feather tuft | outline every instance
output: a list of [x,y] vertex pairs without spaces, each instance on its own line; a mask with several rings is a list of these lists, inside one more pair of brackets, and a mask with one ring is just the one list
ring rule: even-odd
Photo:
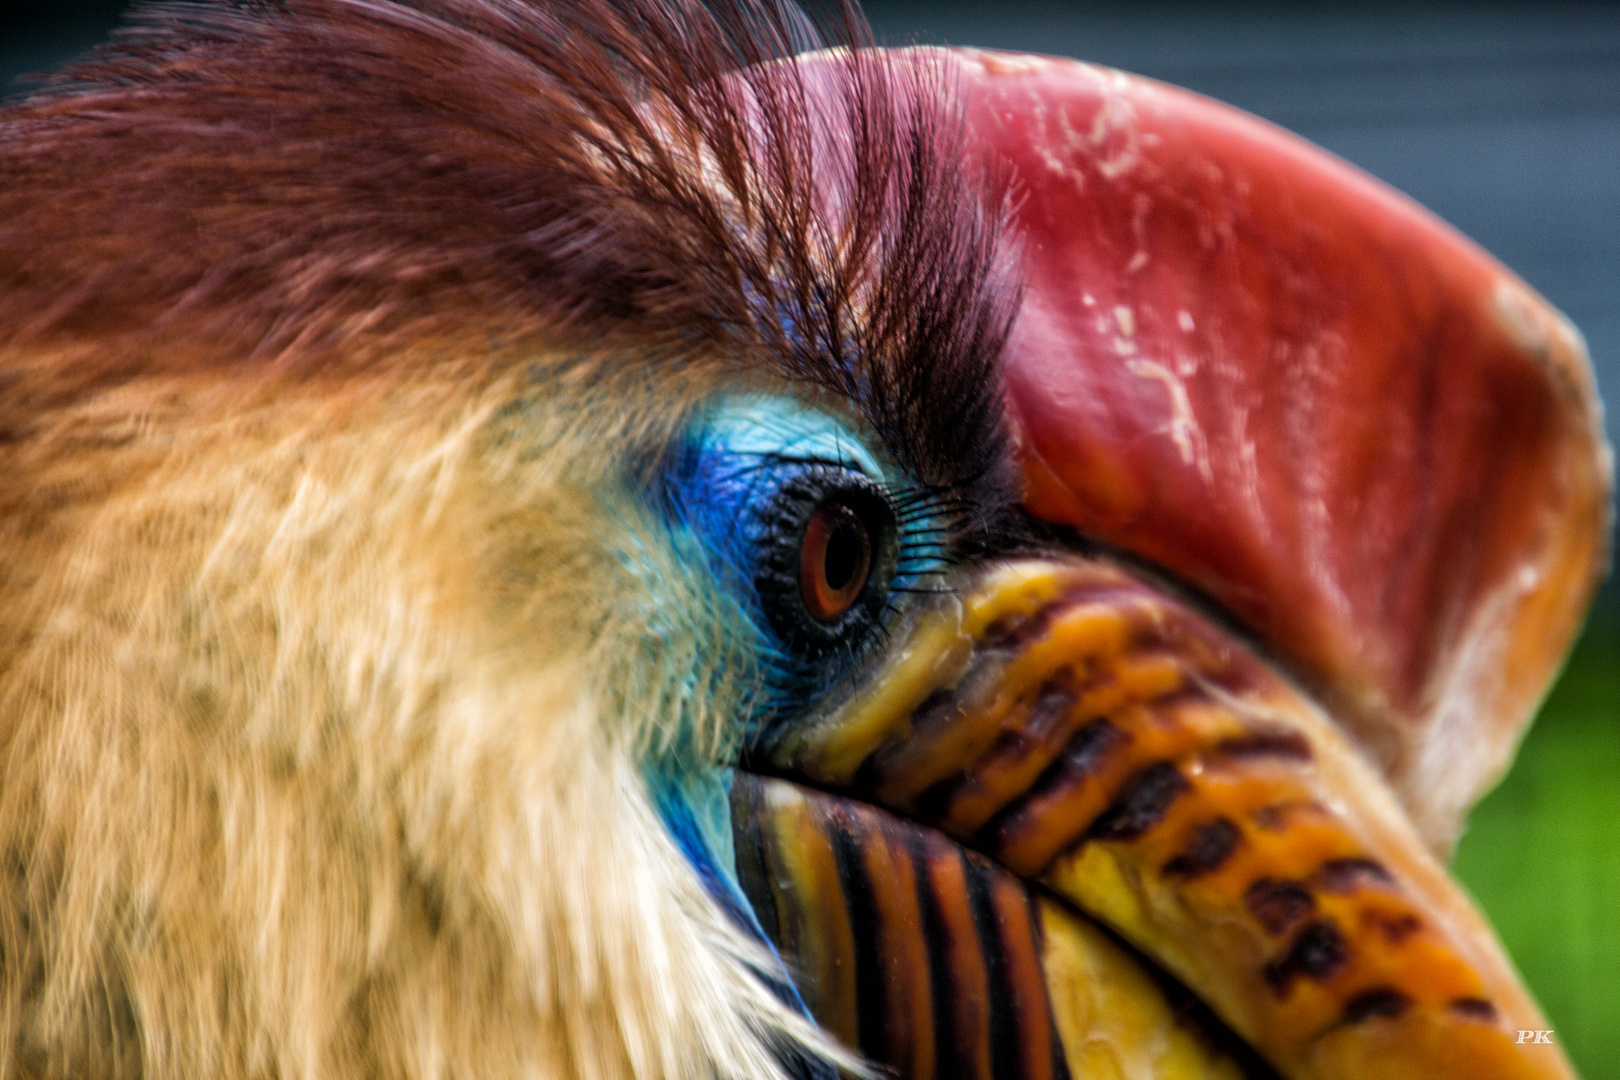
[[970,165],[950,76],[923,51],[896,58],[875,48],[856,8],[840,6],[827,21],[835,48],[793,63],[786,58],[822,36],[804,15],[762,0],[580,0],[546,6],[517,0],[235,0],[145,7],[118,38],[0,115],[0,344],[104,342],[28,400],[164,368],[253,362],[317,368],[389,357],[399,344],[477,327],[494,333],[565,332],[593,347],[611,340],[650,355],[718,353],[852,402],[902,463],[924,482],[957,484],[993,471],[1004,456],[994,367],[1016,303],[1007,242],[1005,183]]

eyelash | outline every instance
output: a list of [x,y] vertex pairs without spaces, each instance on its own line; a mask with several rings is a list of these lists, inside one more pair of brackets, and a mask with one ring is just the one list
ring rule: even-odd
[[[759,720],[768,726],[774,718],[790,714],[847,676],[863,655],[884,643],[908,595],[941,593],[945,571],[959,559],[954,546],[965,519],[966,506],[943,492],[906,484],[882,483],[840,461],[762,453],[737,453],[699,442],[678,455],[666,475],[665,502],[672,521],[698,534],[719,578],[743,604],[760,634],[760,656],[768,682]],[[892,576],[869,620],[824,650],[805,652],[773,623],[755,573],[770,544],[782,544],[785,538],[766,529],[761,516],[788,484],[804,484],[806,477],[820,478],[831,491],[842,477],[852,486],[871,485],[883,495],[894,521]]]

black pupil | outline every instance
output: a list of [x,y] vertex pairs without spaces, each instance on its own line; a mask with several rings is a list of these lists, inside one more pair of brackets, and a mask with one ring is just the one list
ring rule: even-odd
[[841,518],[833,528],[828,538],[824,566],[825,582],[832,591],[842,590],[850,583],[860,563],[864,545],[862,531],[857,523],[847,518]]

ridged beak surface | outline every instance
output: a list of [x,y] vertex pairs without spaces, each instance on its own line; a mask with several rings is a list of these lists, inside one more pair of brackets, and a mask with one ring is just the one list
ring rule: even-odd
[[851,693],[759,751],[733,791],[740,878],[818,1020],[846,1042],[903,1077],[1179,1077],[1284,1075],[1299,1080],[1554,1078],[1573,1076],[1558,1047],[1518,1036],[1546,1025],[1488,925],[1441,863],[1468,806],[1501,772],[1567,647],[1607,558],[1611,464],[1580,336],[1517,279],[1417,206],[1299,140],[1195,95],[1073,62],[981,52],[914,54],[956,68],[969,128],[987,155],[1012,163],[1026,264],[1024,309],[1009,346],[1006,392],[1032,516],[1121,553],[1119,560],[1068,553],[961,570],[950,593],[917,607]]
[[[1115,1059],[1121,1076],[1242,1075],[1243,1053],[1183,1026],[1175,997],[1153,983],[1152,966],[1167,970],[1282,1075],[1299,1078],[1569,1077],[1556,1046],[1517,1043],[1517,1031],[1546,1027],[1487,925],[1423,843],[1383,781],[1326,715],[1225,632],[1121,570],[1086,559],[1017,562],[991,572],[918,615],[891,662],[829,716],[786,735],[767,757],[786,780],[743,779],[736,789],[740,868],[756,910],[801,973],[812,1008],[837,1034],[906,1075],[1096,1076],[1087,1056]],[[1086,1001],[1117,992],[1113,969],[1131,971],[1140,1023],[1121,1023],[1118,1007]],[[1148,958],[1144,965],[1095,930],[1094,918]]]

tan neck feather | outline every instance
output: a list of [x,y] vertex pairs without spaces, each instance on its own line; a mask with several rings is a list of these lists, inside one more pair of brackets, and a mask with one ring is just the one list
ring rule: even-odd
[[[767,1038],[814,1038],[747,973],[749,947],[712,904],[650,811],[637,766],[635,724],[594,674],[637,633],[606,531],[626,526],[602,515],[617,463],[584,450],[567,418],[581,403],[538,394],[520,372],[331,384],[190,385],[180,379],[136,383],[79,401],[6,450],[0,622],[0,839],[6,855],[0,887],[0,1076],[766,1077],[775,1073]],[[523,442],[511,439],[510,402],[527,394]]]

